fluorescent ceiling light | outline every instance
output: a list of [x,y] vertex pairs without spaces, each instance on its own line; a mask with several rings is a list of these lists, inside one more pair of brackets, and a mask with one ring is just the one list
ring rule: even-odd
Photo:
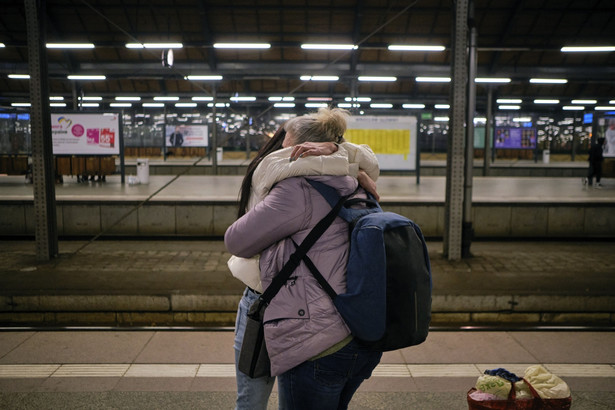
[[562,109],[565,110],[584,110],[585,108],[584,106],[576,105],[574,106],[563,106]]
[[141,99],[141,97],[137,96],[116,96],[115,99],[117,101],[140,101]]
[[30,79],[30,75],[28,74],[8,74],[8,78],[15,79]]
[[369,82],[367,81],[384,82],[392,82],[397,81],[397,77],[389,76],[359,76],[357,80],[362,81]]
[[184,78],[191,81],[219,81],[223,79],[223,76],[219,75],[189,75]]
[[615,51],[615,46],[567,46],[561,48],[561,52],[610,52]]
[[63,101],[64,99],[64,97],[62,96],[50,96],[49,99],[51,101]]
[[445,46],[424,45],[388,45],[388,49],[392,51],[445,51]]
[[512,119],[513,122],[531,122],[532,120],[532,118],[530,117],[517,117]]
[[50,107],[66,107],[66,103],[50,103]]
[[568,80],[566,79],[545,78],[544,78],[532,78],[528,81],[531,83],[542,84],[564,84],[568,82]]
[[16,103],[11,103],[11,106],[16,107],[30,107],[31,105],[31,103],[25,102],[20,102]]
[[88,101],[102,101],[102,97],[100,96],[82,96],[84,97],[79,96],[78,98],[79,100]]
[[372,98],[370,97],[345,97],[345,101],[352,102],[352,101],[361,102],[371,102]]
[[5,46],[5,44],[4,43],[0,43],[0,48],[4,48]]
[[595,105],[594,110],[599,111],[615,110],[615,107],[613,106],[596,106]]
[[309,97],[308,96],[307,101],[332,101],[332,98],[330,97]]
[[182,108],[192,108],[197,106],[197,103],[184,102],[182,103],[177,103],[176,102],[175,107]]
[[[228,107],[231,105],[228,103],[215,103],[215,107],[219,108],[223,108]],[[213,107],[214,105],[214,103],[208,103],[207,106],[209,107]]]
[[348,44],[314,44],[307,43],[301,45],[301,49],[324,50],[354,50],[358,49],[358,45]]
[[295,107],[295,103],[291,102],[278,102],[274,104],[275,109],[276,108],[293,108]]
[[233,96],[229,98],[229,99],[234,102],[248,102],[255,101],[257,97],[253,96]]
[[535,99],[533,102],[536,104],[558,104],[560,101],[557,99]]
[[54,49],[91,49],[95,48],[95,45],[91,43],[47,43],[45,48]]
[[69,75],[66,77],[70,80],[105,80],[107,76],[103,75]]
[[268,43],[215,43],[212,47],[219,49],[268,49],[272,46]]
[[615,100],[611,100],[610,99],[609,104],[615,104]]
[[590,100],[576,99],[571,101],[572,104],[589,104],[587,105],[597,104],[597,100]]
[[370,103],[370,108],[384,109],[388,109],[393,108],[393,104],[387,103],[372,103],[371,105]]
[[303,81],[338,81],[340,77],[336,76],[314,76],[304,75],[299,78]]
[[324,108],[328,107],[328,104],[324,102],[312,102],[310,103],[306,103],[305,106],[307,108]]
[[508,78],[475,78],[475,82],[478,83],[510,83],[512,79]]
[[486,123],[487,121],[486,117],[475,117],[473,120],[474,123]]
[[451,77],[427,77],[421,76],[415,78],[416,82],[439,82],[446,83],[451,81]]
[[144,103],[143,102],[142,107],[150,108],[154,108],[163,107],[166,105],[163,103]]
[[192,97],[192,101],[213,101],[213,97],[211,96],[194,96],[196,97]]
[[449,117],[445,116],[437,116],[439,117],[434,117],[434,121],[439,122],[447,122],[449,121]]
[[153,98],[155,102],[156,101],[178,101],[180,97],[176,96],[158,96]]
[[149,49],[168,49],[183,48],[183,43],[126,43],[125,46],[127,48],[136,49],[140,49],[144,48]]
[[500,105],[498,108],[498,109],[503,110],[520,110],[521,107],[518,105]]
[[100,104],[98,103],[81,103],[80,106],[83,107],[99,107]]
[[435,104],[434,107],[436,109],[449,109],[450,107],[450,105],[448,104]]
[[402,104],[402,108],[409,109],[423,109],[425,108],[425,104],[415,103],[405,103],[407,104]]
[[295,99],[295,97],[291,97],[287,96],[288,97],[278,96],[270,96],[268,99],[268,101],[274,102],[285,101],[294,101]]
[[522,103],[522,99],[508,99],[502,98],[496,100],[496,103],[501,104],[518,104]]
[[361,106],[361,104],[357,103],[339,103],[337,106],[340,108],[360,108]]
[[110,103],[110,107],[131,107],[132,105],[132,103]]

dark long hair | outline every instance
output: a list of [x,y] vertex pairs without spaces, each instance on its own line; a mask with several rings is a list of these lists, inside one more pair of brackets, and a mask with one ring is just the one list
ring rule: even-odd
[[253,174],[255,170],[264,157],[277,150],[281,149],[286,133],[283,125],[278,129],[273,136],[258,152],[255,158],[251,162],[248,167],[244,178],[241,185],[239,202],[238,219],[246,213],[251,191]]

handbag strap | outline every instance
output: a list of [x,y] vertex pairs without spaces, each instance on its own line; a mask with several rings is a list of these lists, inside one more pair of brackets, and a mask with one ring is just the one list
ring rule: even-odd
[[286,282],[292,273],[306,256],[307,252],[312,246],[328,228],[336,218],[347,197],[340,198],[335,206],[329,212],[326,216],[319,221],[293,253],[280,271],[274,278],[271,283],[259,298],[262,301],[261,306],[267,306]]

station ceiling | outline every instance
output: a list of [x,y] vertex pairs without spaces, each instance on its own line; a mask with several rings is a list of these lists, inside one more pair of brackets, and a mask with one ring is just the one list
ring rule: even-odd
[[[339,101],[351,95],[371,97],[373,102],[436,104],[448,102],[450,83],[417,83],[416,77],[450,77],[454,1],[447,0],[47,0],[46,5],[46,43],[94,43],[95,49],[75,50],[47,49],[50,95],[62,95],[70,99],[74,92],[111,99],[117,96],[141,96],[143,102],[155,96],[172,95],[188,100],[194,96],[212,96],[215,83],[216,97],[255,96],[266,103],[269,96],[294,96],[298,102],[310,97],[329,97]],[[484,78],[511,78],[510,83],[495,85],[497,97],[522,99],[524,108],[532,109],[532,101],[537,98],[561,100],[560,107],[574,99],[596,99],[598,105],[608,105],[615,97],[615,52],[561,52],[563,46],[615,46],[615,0],[474,0],[474,22],[477,28],[478,64],[477,76]],[[24,1],[2,0],[0,17],[0,70],[0,105],[5,106],[13,101],[28,99],[29,80],[11,79],[8,74],[28,74],[27,28]],[[171,68],[163,66],[161,49],[130,49],[125,43],[178,42],[184,46],[174,50],[174,63]],[[269,42],[271,48],[252,50],[217,49],[214,43]],[[356,50],[328,51],[301,49],[303,43],[349,44],[358,46]],[[392,51],[387,46],[396,44],[431,45],[445,46],[443,51]],[[74,81],[66,78],[72,74],[95,74],[107,76],[103,81]],[[301,81],[303,75],[336,75],[340,80],[333,82]],[[223,75],[222,81],[188,81],[186,75]],[[393,82],[356,81],[359,76],[392,76],[398,79]],[[556,78],[569,80],[564,84],[533,84],[529,78]],[[484,104],[487,85],[478,84],[478,105]]]

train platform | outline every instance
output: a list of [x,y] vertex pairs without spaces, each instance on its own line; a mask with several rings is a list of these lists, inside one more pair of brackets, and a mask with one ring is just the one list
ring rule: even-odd
[[[142,329],[138,331],[101,330],[23,331],[0,331],[0,407],[8,409],[233,409],[236,391],[233,345],[233,332],[229,330],[214,331]],[[468,409],[466,394],[485,370],[502,367],[522,377],[527,366],[540,364],[567,383],[571,391],[573,410],[613,409],[615,401],[615,332],[570,330],[562,331],[431,331],[426,341],[421,345],[384,353],[382,360],[369,379],[362,384],[350,404],[349,409],[423,410]],[[277,388],[275,386],[267,409],[277,409]]]

